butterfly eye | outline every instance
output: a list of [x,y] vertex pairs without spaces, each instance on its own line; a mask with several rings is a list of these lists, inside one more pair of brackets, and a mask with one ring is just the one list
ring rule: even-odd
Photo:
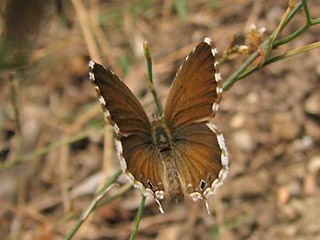
[[199,186],[201,190],[204,190],[207,184],[206,183],[204,180],[201,180]]

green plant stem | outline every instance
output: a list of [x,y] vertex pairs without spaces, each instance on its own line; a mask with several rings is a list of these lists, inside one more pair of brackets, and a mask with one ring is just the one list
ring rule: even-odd
[[309,8],[307,1],[308,0],[302,0],[302,2],[306,16],[306,20],[308,25],[312,25],[312,21]]
[[268,60],[265,66],[275,62],[278,61],[294,56],[298,54],[310,51],[313,49],[318,48],[320,47],[320,41],[313,43],[301,47],[296,49],[290,50],[285,53],[272,58]]
[[271,34],[267,40],[267,44],[264,45],[264,48],[265,46],[267,50],[265,52],[264,58],[260,65],[260,67],[269,59],[271,52],[274,48],[274,44],[278,36],[282,31],[286,25],[285,23],[287,18],[292,10],[290,5],[289,5],[285,13],[282,17],[275,31]]
[[[263,42],[255,52],[251,54],[239,68],[224,82],[223,87],[224,91],[228,90],[234,83],[248,75],[256,70],[273,62],[292,56],[292,52],[289,51],[290,54],[288,56],[288,52],[271,59],[267,60],[261,64],[250,69],[246,71],[245,70],[262,54],[259,52],[271,43],[269,43],[271,36]],[[302,27],[295,32],[288,36],[280,40],[274,42],[273,49],[280,45],[284,44],[291,41],[297,37],[303,32],[307,30],[308,28],[312,26],[320,23],[320,18],[311,19],[311,26],[307,23]],[[289,22],[297,12],[303,5],[300,1],[287,15],[283,23],[278,25],[282,25],[281,29],[283,29]],[[307,45],[302,52],[301,50],[297,53],[293,55],[303,52],[308,51],[310,45]],[[311,46],[317,46],[317,42],[316,44]]]
[[[318,48],[320,47],[320,40],[319,42],[313,43],[296,49],[290,50],[289,51],[285,53],[272,58],[267,61],[263,66],[266,66],[270,64],[296,55],[302,53],[309,51],[313,49]],[[238,76],[237,80],[239,80],[247,76],[255,71],[259,69],[259,67],[257,66],[243,73]]]
[[314,18],[316,19],[312,19],[311,22],[311,27],[313,25],[320,24],[320,18]]
[[307,23],[296,31],[284,38],[275,42],[274,46],[276,47],[284,44],[291,41],[300,35],[310,27],[317,24],[320,24],[320,18],[316,18],[311,20],[311,25],[310,25]]
[[111,202],[122,195],[128,191],[132,188],[132,184],[130,183],[126,183],[128,184],[123,185],[119,190],[117,193],[102,200],[98,203],[95,209],[101,206],[103,206]]
[[288,15],[284,22],[283,27],[287,27],[286,26],[298,11],[302,6],[302,2],[300,1],[292,10]]
[[163,108],[161,102],[155,89],[153,83],[152,63],[152,61],[148,45],[147,41],[145,41],[143,45],[145,58],[146,58],[148,71],[148,86],[153,96],[156,106],[156,113],[158,118],[161,118],[163,115]]
[[116,181],[121,174],[122,174],[122,170],[118,169],[116,172],[106,183],[99,192],[94,198],[86,210],[81,214],[80,218],[76,223],[69,234],[65,237],[65,240],[70,240],[74,236],[85,220],[89,217],[90,213],[94,210],[99,203],[99,202],[103,197],[110,189]]
[[[301,0],[296,6],[296,7],[292,9],[292,10],[287,16],[284,22],[283,27],[284,29],[286,26],[295,15],[296,14],[298,10],[300,10],[302,6],[303,6]],[[279,45],[282,45],[280,44],[276,44],[281,41],[279,40],[280,41],[275,41],[274,45],[275,47]],[[290,42],[293,39],[289,39]],[[286,43],[285,41],[284,43],[281,44],[283,44]]]
[[296,31],[288,36],[275,42],[274,44],[274,48],[275,47],[282,45],[291,41],[300,35],[310,27],[306,24],[300,28]]
[[[100,200],[98,203],[94,208],[94,210],[102,206],[104,206],[110,203],[128,191],[132,188],[132,184],[131,183],[127,183],[119,188],[119,190],[113,195],[112,195]],[[60,226],[73,219],[77,219],[80,218],[81,214],[81,212],[75,213],[73,214],[69,212],[70,213],[66,213],[64,217],[60,220],[58,225]]]
[[229,89],[235,82],[239,80],[238,77],[254,60],[259,56],[259,52],[257,51],[255,51],[250,57],[246,59],[244,63],[226,80],[223,85],[223,91],[225,91]]
[[144,211],[145,201],[146,198],[143,194],[142,197],[140,205],[137,213],[134,220],[134,224],[133,231],[129,239],[130,240],[134,240],[139,227],[140,222]]
[[[282,39],[275,42],[275,47],[286,43],[296,38],[310,27],[312,26],[320,23],[320,18],[312,19],[310,13],[309,7],[307,1],[305,0],[301,1],[294,10],[299,9],[303,6],[305,11],[306,17],[306,21],[305,25],[300,28],[296,31],[288,36]],[[288,16],[287,20],[289,18]],[[294,12],[293,10],[292,12]]]

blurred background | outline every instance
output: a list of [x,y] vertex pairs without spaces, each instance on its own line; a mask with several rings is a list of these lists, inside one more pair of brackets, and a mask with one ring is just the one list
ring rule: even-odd
[[[141,101],[150,117],[154,111],[152,98],[147,88],[146,74],[147,70],[142,47],[144,39],[148,41],[154,65],[154,82],[163,102],[175,74],[186,55],[205,37],[211,37],[220,52],[219,58],[234,39],[234,44],[244,44],[251,25],[266,29],[264,37],[274,31],[287,7],[287,1],[265,0],[192,0],[131,0],[123,1],[101,0],[28,0],[5,0],[0,3],[0,229],[0,239],[30,239],[45,240],[62,239],[70,232],[80,213],[87,208],[95,192],[119,167],[113,141],[112,129],[105,122],[93,87],[88,79],[88,60],[92,58],[113,69]],[[320,239],[320,68],[320,50],[316,49],[270,65],[241,80],[225,92],[215,122],[224,134],[230,154],[231,166],[227,181],[210,204],[214,215],[208,216],[203,206],[183,204],[172,206],[165,214],[160,214],[157,206],[151,198],[147,200],[145,211],[136,239],[251,239],[294,239],[313,240]],[[112,201],[97,208],[85,222],[73,239],[128,239],[132,229],[132,223],[140,202],[140,191],[132,189],[122,175],[107,196],[119,195]],[[293,41],[280,47],[274,52],[280,53],[320,40],[320,25],[315,25]],[[225,79],[232,74],[249,55],[233,54],[220,68]],[[282,38],[304,25],[305,18],[304,12],[300,10],[281,35]],[[320,17],[320,0],[309,0],[313,17]]]

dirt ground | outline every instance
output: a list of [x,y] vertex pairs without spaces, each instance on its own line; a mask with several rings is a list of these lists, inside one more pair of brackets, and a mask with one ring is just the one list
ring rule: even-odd
[[[13,39],[0,56],[0,239],[30,239],[45,240],[62,239],[71,231],[81,212],[88,207],[97,188],[119,168],[111,127],[105,123],[94,89],[88,78],[88,61],[90,57],[111,67],[125,82],[140,100],[151,117],[154,111],[152,97],[147,88],[146,74],[147,70],[142,47],[144,39],[148,41],[152,55],[155,86],[163,102],[175,74],[186,55],[206,36],[212,38],[221,55],[235,34],[235,44],[243,44],[252,23],[266,28],[264,38],[275,30],[287,7],[287,1],[265,0],[224,0],[199,1],[173,0],[156,1],[142,0],[116,1],[101,0],[89,1],[82,0],[39,2],[12,10],[20,0],[13,0],[10,8],[4,1],[0,4],[1,12],[0,33]],[[179,239],[270,240],[320,240],[320,49],[310,51],[269,65],[239,81],[224,93],[215,122],[224,135],[230,156],[230,172],[224,185],[210,203],[213,213],[210,217],[202,206],[195,204],[182,204],[170,207],[164,214],[160,214],[157,206],[151,198],[147,200],[145,210],[136,239],[174,240]],[[73,239],[128,239],[132,231],[132,223],[140,203],[141,195],[139,191],[128,186],[126,178],[121,175],[117,184],[108,192],[107,197],[119,194],[114,200],[97,208],[79,229]],[[320,40],[320,24],[311,27],[294,40],[272,52],[273,56]],[[235,55],[223,63],[220,68],[224,79],[228,78],[249,55]],[[305,24],[305,15],[301,9],[281,34],[281,39]],[[320,0],[309,0],[313,18],[320,17]]]

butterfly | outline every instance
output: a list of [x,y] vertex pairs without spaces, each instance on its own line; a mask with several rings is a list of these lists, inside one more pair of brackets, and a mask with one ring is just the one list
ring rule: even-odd
[[163,116],[150,121],[140,102],[128,88],[113,71],[91,60],[89,64],[89,77],[95,86],[105,117],[112,125],[116,134],[115,143],[122,170],[135,187],[141,190],[144,195],[152,195],[159,206],[160,211],[164,212],[160,202],[165,199],[177,201],[184,197],[194,201],[203,200],[210,215],[207,199],[209,195],[214,194],[217,188],[221,186],[228,173],[229,165],[228,154],[223,135],[218,130],[212,120],[218,110],[223,91],[220,72],[216,58],[217,50],[209,37],[201,41],[188,56],[180,67],[171,86],[166,102]]

